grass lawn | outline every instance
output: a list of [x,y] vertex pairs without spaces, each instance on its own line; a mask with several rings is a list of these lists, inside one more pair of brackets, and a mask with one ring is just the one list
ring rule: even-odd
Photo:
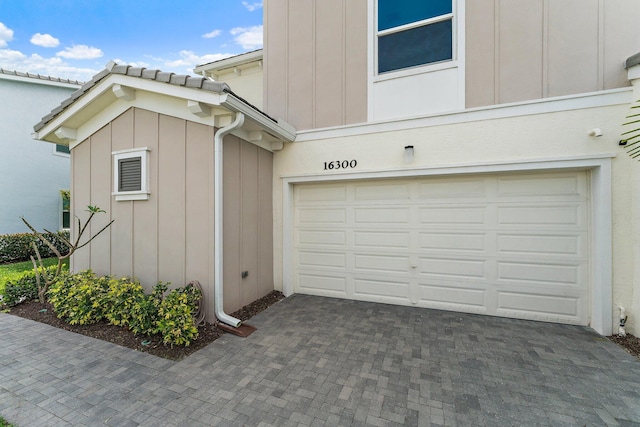
[[[7,281],[21,277],[25,272],[32,271],[34,265],[29,261],[17,263],[0,265],[0,295],[4,293],[4,288]],[[45,266],[57,265],[57,258],[48,258],[43,260]],[[63,270],[68,270],[68,260],[64,261]],[[0,422],[0,427],[2,427],[1,420]]]

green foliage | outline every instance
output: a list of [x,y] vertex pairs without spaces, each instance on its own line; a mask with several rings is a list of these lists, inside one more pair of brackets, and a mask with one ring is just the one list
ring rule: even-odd
[[135,308],[145,296],[142,286],[136,281],[133,281],[127,278],[109,279],[108,284],[108,288],[106,298],[105,317],[111,324],[119,326],[126,326],[130,324],[132,318],[135,317]]
[[626,143],[625,147],[629,156],[636,158],[640,157],[640,100],[638,100],[630,106],[630,111],[626,118],[628,120],[623,125],[624,132],[622,134],[622,140]]
[[[29,260],[33,253],[32,242],[35,242],[42,257],[47,258],[55,256],[52,250],[46,244],[30,233],[21,233],[17,234],[0,235],[0,264],[20,262]],[[69,239],[69,231],[62,231],[57,233],[42,233],[60,252],[65,252],[69,249],[64,243],[63,239]]]
[[92,270],[88,270],[77,274],[69,275],[60,275],[50,288],[48,292],[49,301],[53,306],[58,317],[63,319],[73,325],[77,324],[82,325],[97,323],[105,317],[105,310],[108,306],[109,277],[96,277]]
[[[38,297],[38,290],[35,272],[32,270],[8,281],[4,286],[3,297],[2,302],[8,306],[14,306],[20,303],[39,298]],[[55,271],[56,266],[51,266],[46,268],[48,274],[50,274]]]
[[91,270],[72,275],[61,275],[48,291],[48,297],[58,317],[72,324],[90,324],[105,319],[114,325],[127,327],[137,335],[161,334],[166,345],[188,345],[199,336],[193,316],[201,297],[201,291],[191,286],[172,290],[165,296],[169,286],[161,282],[156,285],[151,294],[146,295],[139,283],[128,278],[97,277]]
[[158,310],[158,319],[156,323],[158,333],[162,334],[164,343],[172,345],[183,345],[187,346],[198,337],[198,330],[194,323],[194,317],[195,307],[193,303],[194,299],[199,297],[200,291],[191,286],[186,287],[173,290],[163,299]]

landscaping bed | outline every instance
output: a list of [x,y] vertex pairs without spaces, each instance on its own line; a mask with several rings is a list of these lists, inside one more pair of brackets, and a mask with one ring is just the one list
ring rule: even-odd
[[624,337],[618,335],[614,335],[607,337],[612,341],[625,349],[629,353],[636,357],[636,358],[640,359],[640,338],[630,334],[628,334]]
[[[11,308],[9,312],[11,314],[43,323],[56,327],[106,341],[139,351],[148,353],[157,356],[173,360],[180,360],[211,343],[221,336],[224,332],[215,325],[208,323],[203,326],[198,327],[198,338],[187,347],[176,345],[172,346],[163,344],[163,339],[161,335],[135,335],[126,328],[112,325],[105,321],[89,325],[71,325],[56,316],[50,304],[42,304],[36,301],[28,301]],[[231,315],[243,321],[247,320],[277,302],[283,299],[284,295],[278,291],[273,292],[233,313]]]

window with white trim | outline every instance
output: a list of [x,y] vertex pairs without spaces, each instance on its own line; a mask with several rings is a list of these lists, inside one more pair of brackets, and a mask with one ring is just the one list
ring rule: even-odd
[[114,195],[116,201],[137,200],[149,200],[149,179],[148,175],[149,153],[149,149],[145,147],[139,148],[116,151],[112,153],[113,161],[113,165],[114,187],[112,195]]
[[453,9],[452,0],[377,0],[377,73],[380,74],[398,70],[446,61],[454,60],[453,35]]

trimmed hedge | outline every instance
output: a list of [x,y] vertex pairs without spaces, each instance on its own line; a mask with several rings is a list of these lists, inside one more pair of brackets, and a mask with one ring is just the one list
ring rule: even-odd
[[[31,255],[36,256],[30,243],[35,241],[42,258],[47,258],[55,256],[48,246],[41,241],[32,233],[21,233],[15,234],[0,235],[0,264],[28,261]],[[55,233],[42,233],[46,238],[50,240],[59,251],[64,254],[68,253],[68,248],[63,242],[62,237],[68,239],[70,238],[68,230]]]

